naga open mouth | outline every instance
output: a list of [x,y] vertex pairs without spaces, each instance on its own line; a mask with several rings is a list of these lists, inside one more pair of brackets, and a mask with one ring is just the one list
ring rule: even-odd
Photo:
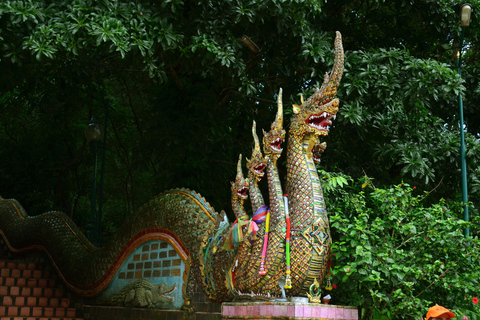
[[309,117],[309,118],[305,120],[305,123],[309,126],[315,129],[315,130],[327,133],[329,131],[329,127],[332,123],[331,119],[335,120],[336,118],[336,114],[332,114],[325,112],[324,112],[320,115],[314,114]]
[[239,197],[243,199],[246,199],[247,197],[247,192],[248,188],[245,186],[241,187],[243,188],[237,189],[237,191],[236,192]]
[[281,153],[283,149],[282,147],[281,149],[281,145],[284,141],[284,139],[280,138],[277,138],[270,143],[270,147],[273,151],[277,153]]
[[312,150],[312,156],[314,163],[319,164],[321,161],[321,156],[324,151],[325,151],[326,147],[326,143],[325,142],[323,143],[316,143]]
[[318,164],[321,163],[321,156],[324,150],[313,150],[312,152],[312,156],[314,163]]
[[264,176],[264,170],[266,166],[264,163],[261,163],[259,164],[254,167],[254,171],[257,176],[262,177]]

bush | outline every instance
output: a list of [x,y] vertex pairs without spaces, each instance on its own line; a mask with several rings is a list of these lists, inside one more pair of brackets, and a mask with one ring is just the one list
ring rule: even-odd
[[[362,319],[422,319],[431,305],[438,304],[457,311],[475,310],[471,299],[477,296],[480,276],[479,259],[479,241],[477,236],[464,237],[463,230],[468,227],[473,235],[477,234],[476,217],[469,222],[461,220],[463,209],[458,203],[447,203],[441,199],[439,203],[427,206],[424,201],[429,192],[422,193],[405,183],[385,189],[375,188],[369,180],[358,181],[347,187],[337,183],[337,188],[332,188],[333,181],[340,178],[322,171],[326,189],[325,193],[330,217],[333,241],[333,281],[336,285],[332,295],[335,304],[356,306],[360,308]],[[343,180],[354,181],[348,177],[343,177]]]

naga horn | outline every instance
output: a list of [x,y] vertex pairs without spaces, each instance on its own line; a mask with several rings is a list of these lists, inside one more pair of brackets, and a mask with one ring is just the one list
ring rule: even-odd
[[239,181],[244,178],[243,175],[241,163],[242,158],[242,154],[239,154],[239,159],[237,165],[237,178],[236,176],[237,181]]
[[330,102],[335,97],[340,81],[342,77],[344,64],[344,54],[341,34],[337,30],[336,34],[335,45],[335,60],[333,68],[331,74],[326,73],[324,77],[324,81],[320,89],[317,89],[313,95],[308,100],[309,103],[315,101],[316,104],[321,105]]
[[252,129],[252,133],[254,140],[255,143],[253,152],[252,153],[252,159],[254,153],[261,154],[260,145],[259,139],[256,133],[256,123],[257,122],[253,121]]
[[284,129],[283,128],[283,111],[282,94],[283,90],[281,87],[278,95],[277,102],[278,109],[275,121],[272,123],[271,128],[273,130],[276,128],[280,130]]

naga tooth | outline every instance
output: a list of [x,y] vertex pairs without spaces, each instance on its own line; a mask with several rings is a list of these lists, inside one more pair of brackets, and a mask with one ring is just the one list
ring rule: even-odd
[[333,119],[335,120],[336,119],[336,115],[337,114],[333,115]]

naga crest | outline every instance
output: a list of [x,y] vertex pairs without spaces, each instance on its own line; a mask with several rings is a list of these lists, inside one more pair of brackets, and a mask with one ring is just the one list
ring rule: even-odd
[[339,99],[335,97],[343,73],[344,55],[341,38],[341,34],[337,31],[335,42],[335,61],[331,74],[326,73],[324,77],[324,81],[320,89],[317,88],[314,93],[307,101],[303,101],[303,97],[301,97],[301,105],[293,105],[294,116],[292,121],[290,132],[296,135],[303,136],[308,133],[312,133],[317,136],[321,135],[328,136],[329,127],[332,123],[331,119],[335,119],[337,113],[339,108]]
[[281,146],[285,139],[286,132],[283,128],[283,115],[282,92],[281,88],[278,95],[277,104],[278,108],[277,113],[275,120],[271,125],[271,129],[268,133],[263,130],[263,145],[265,156],[269,157],[268,156],[276,161],[280,156],[283,150]]
[[252,155],[250,161],[247,157],[246,161],[247,163],[247,168],[249,172],[253,172],[253,174],[258,183],[264,175],[264,170],[266,166],[266,160],[263,156],[260,149],[260,145],[258,137],[256,133],[256,123],[257,122],[253,121],[252,132],[254,139],[255,144],[252,150]]
[[235,180],[235,182],[231,182],[231,187],[232,195],[235,195],[238,199],[242,200],[246,200],[248,198],[247,194],[249,183],[248,185],[248,181],[244,178],[241,165],[242,156],[240,153],[237,168],[237,174]]

